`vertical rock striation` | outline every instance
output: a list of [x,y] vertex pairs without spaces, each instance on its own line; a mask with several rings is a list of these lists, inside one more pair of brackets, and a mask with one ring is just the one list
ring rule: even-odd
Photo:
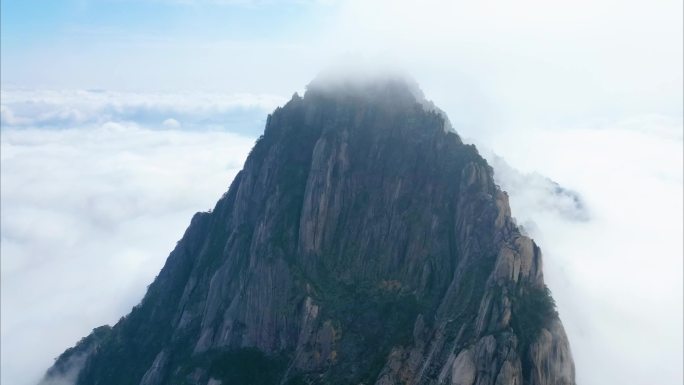
[[567,339],[543,279],[541,251],[532,240],[520,232],[511,217],[507,195],[494,184],[491,169],[473,146],[464,144],[451,128],[444,114],[425,101],[415,86],[401,79],[391,77],[372,81],[313,81],[303,98],[296,95],[268,118],[264,135],[257,141],[242,170],[211,213],[197,213],[140,304],[110,329],[98,329],[97,338],[88,338],[60,356],[44,382],[54,380],[76,357],[81,364],[74,383],[94,385],[229,384],[331,384],[574,385],[574,367]]

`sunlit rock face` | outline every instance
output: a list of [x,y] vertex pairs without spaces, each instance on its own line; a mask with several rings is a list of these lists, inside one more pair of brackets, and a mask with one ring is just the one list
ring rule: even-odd
[[302,98],[297,95],[270,115],[265,129],[233,183],[211,212],[196,214],[141,303],[113,327],[97,329],[97,333],[64,353],[45,377],[45,385],[64,379],[76,384],[125,385],[198,384],[333,384],[574,385],[574,366],[567,339],[543,280],[541,251],[531,239],[521,233],[511,217],[507,196],[494,182],[492,169],[472,145],[464,144],[450,126],[442,112],[425,100],[415,85],[393,75],[370,79],[317,79]]

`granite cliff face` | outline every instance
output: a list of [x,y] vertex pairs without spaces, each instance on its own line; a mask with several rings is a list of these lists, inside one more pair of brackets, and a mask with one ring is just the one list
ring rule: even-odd
[[565,334],[543,280],[541,252],[533,241],[521,233],[512,220],[506,194],[493,183],[492,170],[473,146],[464,144],[450,128],[443,113],[425,101],[413,85],[398,78],[361,82],[312,82],[303,98],[296,95],[268,118],[265,130],[227,192],[209,213],[197,213],[140,304],[111,328],[102,327],[60,356],[43,383],[57,383],[68,373],[75,384],[101,385],[222,384],[331,384],[574,385],[574,365]]

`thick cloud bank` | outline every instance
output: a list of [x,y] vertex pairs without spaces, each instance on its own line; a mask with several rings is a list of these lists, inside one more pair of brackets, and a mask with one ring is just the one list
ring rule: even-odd
[[682,384],[683,341],[682,246],[683,181],[682,152],[682,121],[650,116],[596,127],[552,130],[510,130],[480,140],[518,169],[552,176],[562,187],[575,189],[582,205],[570,195],[545,193],[554,190],[537,175],[523,175],[509,167],[502,167],[500,160],[492,159],[498,182],[509,192],[513,215],[539,244],[544,252],[546,281],[552,290],[570,340],[577,369],[578,385],[625,384],[643,385],[656,384]]
[[152,130],[129,124],[107,123],[103,125],[61,130],[35,129],[3,129],[1,146],[2,296],[2,360],[1,383],[20,385],[35,384],[56,356],[101,324],[113,324],[141,299],[146,287],[153,279],[196,211],[210,209],[228,186],[253,144],[253,139],[226,132],[193,132],[173,130]]

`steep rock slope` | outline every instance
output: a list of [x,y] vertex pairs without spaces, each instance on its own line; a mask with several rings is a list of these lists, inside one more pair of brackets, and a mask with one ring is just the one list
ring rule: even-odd
[[410,82],[389,78],[371,81],[313,81],[303,98],[296,95],[268,118],[264,135],[257,141],[242,170],[210,213],[197,213],[140,304],[111,328],[103,327],[60,356],[43,383],[59,381],[66,372],[82,385],[240,384],[335,384],[574,385],[574,367],[569,345],[542,276],[542,254],[533,241],[521,233],[512,220],[506,194],[493,183],[492,170],[472,145],[463,144],[442,113],[427,102]]

